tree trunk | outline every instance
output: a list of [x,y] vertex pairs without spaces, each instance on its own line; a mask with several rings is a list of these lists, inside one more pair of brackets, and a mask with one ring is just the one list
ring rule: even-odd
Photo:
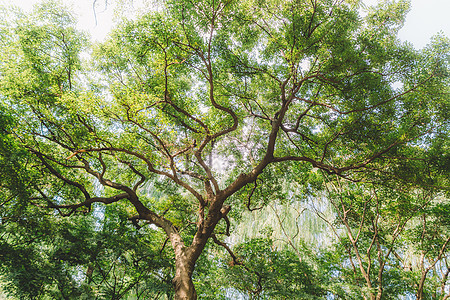
[[175,293],[174,298],[176,300],[196,300],[197,296],[195,288],[192,279],[192,274],[193,268],[189,266],[189,263],[187,263],[176,261],[176,274],[173,280],[173,284]]
[[216,225],[229,211],[231,207],[227,206],[223,207],[223,203],[226,197],[218,199],[209,200],[210,204],[209,211],[207,219],[202,222],[199,222],[197,231],[190,247],[186,247],[177,229],[171,225],[165,228],[170,240],[175,253],[175,268],[176,266],[175,276],[172,280],[175,294],[174,299],[177,300],[197,300],[197,294],[192,280],[192,276],[195,266],[197,260],[201,254],[209,238],[213,232]]
[[426,277],[426,272],[424,275],[423,273],[419,282],[416,296],[417,300],[422,300],[423,298],[423,290]]
[[[185,247],[180,235],[178,233],[170,234],[170,238],[174,249],[175,255],[175,276],[172,281],[174,290],[174,300],[193,300],[197,299],[197,295],[195,289],[192,279],[192,275],[195,267],[195,263],[199,255],[195,255],[191,248]],[[198,247],[201,249],[197,249],[200,253],[203,247]]]
[[174,298],[176,300],[197,300],[197,294],[192,280],[192,276],[196,262],[208,240],[207,235],[202,235],[200,239],[196,236],[191,246],[189,247],[185,247],[180,235],[178,233],[174,234],[171,234],[170,237],[175,254],[175,276],[172,281],[175,293]]

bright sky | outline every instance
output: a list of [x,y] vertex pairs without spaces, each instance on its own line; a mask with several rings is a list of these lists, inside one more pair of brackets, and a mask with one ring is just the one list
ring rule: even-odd
[[[407,17],[406,23],[404,27],[400,32],[400,39],[412,42],[416,48],[421,48],[425,46],[433,35],[441,31],[446,35],[450,37],[450,0],[411,0],[412,8]],[[73,3],[74,10],[79,16],[80,27],[85,30],[89,31],[94,39],[99,40],[103,39],[109,30],[112,19],[112,14],[113,10],[111,4],[105,12],[103,6],[97,7],[97,24],[96,26],[92,5],[94,0],[64,0],[64,2]],[[15,4],[27,10],[31,8],[33,4],[41,0],[0,0],[0,4]],[[377,4],[378,0],[365,0],[364,2],[369,5]],[[97,0],[98,3],[104,3],[104,0]],[[142,1],[134,0],[134,4]],[[113,3],[115,2],[110,0],[108,2]]]
[[[399,33],[399,37],[403,40],[412,42],[416,48],[422,48],[429,43],[431,37],[441,31],[448,37],[450,37],[450,0],[411,0],[411,9],[407,16],[405,25]],[[364,3],[371,5],[378,3],[378,0],[365,0]]]

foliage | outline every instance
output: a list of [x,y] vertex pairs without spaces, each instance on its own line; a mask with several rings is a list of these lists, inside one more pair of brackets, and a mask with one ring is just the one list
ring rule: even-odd
[[[136,233],[129,225],[127,219],[117,218],[117,211],[106,210],[104,220],[83,216],[72,216],[68,218],[60,218],[47,214],[40,209],[33,209],[31,205],[28,210],[22,213],[18,220],[3,222],[1,234],[2,264],[3,280],[7,281],[6,291],[20,299],[123,299],[132,294],[141,299],[166,295],[171,293],[171,274],[173,266],[165,252],[160,253],[158,244],[163,242],[150,231]],[[103,228],[98,228],[100,220]]]
[[275,249],[272,240],[265,238],[256,238],[239,245],[234,249],[238,261],[228,261],[230,268],[226,270],[225,280],[227,281],[229,286],[240,291],[252,299],[320,299],[324,296],[324,292],[319,281],[311,267],[306,263],[300,260],[292,251],[280,250]]

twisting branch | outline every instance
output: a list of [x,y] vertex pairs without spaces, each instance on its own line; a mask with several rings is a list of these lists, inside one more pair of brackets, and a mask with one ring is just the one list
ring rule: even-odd
[[[145,162],[149,171],[156,174],[165,176],[173,181],[187,190],[193,195],[202,203],[206,203],[202,195],[189,185],[185,182],[167,172],[156,169],[151,161],[142,154],[126,149],[121,148],[109,147],[103,147],[99,148],[95,148],[83,149],[83,152],[100,152],[104,151],[115,152],[125,153],[140,159]],[[81,158],[79,159],[84,162],[85,166],[87,162]]]
[[47,198],[48,203],[48,208],[63,209],[70,209],[72,210],[70,214],[69,215],[73,213],[76,209],[84,206],[88,207],[93,203],[98,203],[109,204],[117,202],[123,199],[128,199],[129,195],[125,193],[123,193],[110,197],[94,197],[90,198],[85,201],[75,204],[71,204],[59,205],[52,202]]
[[[411,92],[412,92],[433,78],[436,75],[433,73],[427,78],[421,82],[415,85],[409,89],[401,93],[391,97],[385,100],[373,105],[359,109],[355,109],[347,111],[342,111],[330,104],[324,103],[319,102],[299,97],[295,97],[295,99],[308,103],[312,105],[317,105],[325,107],[339,114],[344,115],[372,110],[382,105],[386,104]],[[312,76],[324,79],[323,75]]]
[[133,187],[133,191],[135,191],[136,192],[138,187],[144,183],[146,179],[145,175],[144,175],[135,168],[131,162],[120,159],[117,160],[122,163],[127,165],[134,173],[140,177],[140,179]]
[[31,149],[29,150],[33,153],[34,153],[43,164],[49,172],[64,182],[79,189],[82,193],[84,195],[85,199],[89,199],[90,198],[90,194],[89,194],[84,186],[77,182],[69,179],[64,176],[54,168],[50,165],[44,157],[43,154],[38,151]]
[[220,246],[224,248],[229,254],[232,257],[234,266],[235,265],[243,265],[243,262],[240,260],[238,258],[227,244],[221,241],[217,238],[215,234],[212,234],[211,236],[214,242],[215,243]]
[[260,273],[253,269],[252,269],[245,265],[243,261],[238,258],[227,244],[219,240],[214,233],[211,236],[214,242],[218,245],[222,247],[226,250],[233,260],[231,266],[235,266],[237,265],[241,266],[248,272],[254,273],[258,276],[258,280],[257,284],[259,288],[253,291],[252,292],[256,295],[260,293],[262,289],[262,285],[261,280],[262,282],[262,277]]
[[263,181],[261,180],[263,179],[257,178],[254,182],[254,186],[253,188],[248,196],[247,204],[246,205],[248,210],[251,212],[253,211],[262,209],[265,206],[262,206],[254,208],[250,208],[251,202],[251,198],[256,190],[258,185],[257,184],[257,180],[259,179],[262,183]]

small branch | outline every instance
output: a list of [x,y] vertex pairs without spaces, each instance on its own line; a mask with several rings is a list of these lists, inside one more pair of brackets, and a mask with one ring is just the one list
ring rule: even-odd
[[76,155],[80,153],[85,153],[86,151],[85,149],[82,149],[78,150],[74,152],[70,155],[67,157],[66,156],[66,160],[68,160],[72,158]]
[[[248,196],[248,200],[246,205],[249,211],[251,212],[256,210],[260,210],[265,206],[262,206],[254,208],[250,208],[251,202],[251,198],[257,187],[257,183],[258,177],[254,182],[254,186],[249,195]],[[260,179],[259,179],[259,180],[263,181]]]
[[232,257],[234,265],[243,265],[243,262],[239,260],[235,254],[233,252],[229,246],[225,243],[218,240],[215,234],[212,234],[211,236],[213,239],[214,243],[215,243],[220,246],[224,248],[229,254]]
[[139,219],[139,215],[135,215],[137,216],[133,216],[128,219],[132,222],[132,223],[138,230],[142,228],[139,224],[139,222],[138,224],[140,217]]

